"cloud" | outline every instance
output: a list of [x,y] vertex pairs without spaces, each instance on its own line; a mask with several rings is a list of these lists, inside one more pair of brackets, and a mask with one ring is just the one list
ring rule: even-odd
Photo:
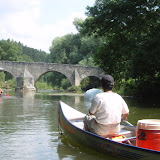
[[1,0],[1,8],[7,7],[6,8],[8,9],[5,11],[9,12],[13,12],[18,10],[21,11],[28,9],[26,10],[38,7],[39,9],[40,5],[40,0],[7,0],[3,1]]
[[2,2],[0,9],[2,8],[6,8],[6,9],[2,11],[1,9],[0,14],[0,19],[1,23],[0,24],[0,39],[7,39],[9,38],[19,42],[19,41],[25,45],[38,49],[45,50],[43,51],[49,52],[49,48],[51,45],[53,39],[58,36],[62,36],[69,33],[76,33],[77,31],[74,26],[73,23],[74,18],[78,17],[85,18],[84,13],[80,12],[72,12],[67,18],[63,19],[61,19],[54,24],[52,23],[39,23],[39,19],[41,18],[41,9],[40,0],[6,0]]
[[36,23],[36,18],[37,20],[40,16],[40,5],[38,0],[31,0],[33,1],[24,0],[18,1],[20,0],[6,0],[4,4],[4,1],[1,6],[1,7],[5,7],[6,9],[3,13],[1,12],[0,20],[1,20],[0,26],[1,34],[1,39],[7,39],[9,38],[18,41],[22,41],[22,42],[27,44],[29,39],[33,38],[36,34],[38,35],[39,26]]

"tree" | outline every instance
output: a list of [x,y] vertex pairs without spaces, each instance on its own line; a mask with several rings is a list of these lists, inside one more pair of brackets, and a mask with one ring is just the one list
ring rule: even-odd
[[25,46],[21,43],[20,42],[18,43],[20,47],[21,47],[23,51],[22,55],[23,59],[23,61],[32,62],[49,62],[50,58],[49,60],[49,54],[46,53],[46,52],[32,48]]
[[53,63],[76,64],[82,59],[82,56],[79,54],[78,53],[81,43],[80,35],[78,34],[68,34],[62,37],[58,37],[53,40],[52,45],[50,48],[50,52],[51,59]]
[[146,88],[151,85],[160,78],[160,53],[159,55],[160,47],[160,43],[159,39],[160,35],[160,1],[158,0],[118,0],[96,0],[95,6],[87,8],[87,18],[83,23],[79,21],[78,25],[80,25],[79,28],[80,33],[84,35],[91,35],[97,37],[104,37],[104,43],[99,47],[97,52],[94,57],[94,61],[108,73],[113,75],[117,80],[133,78],[135,79],[139,88]]
[[[90,65],[91,66],[95,66],[94,59],[93,61],[93,56],[96,52],[97,44],[98,46],[101,42],[101,40],[100,39],[96,39],[93,37],[86,37],[82,36],[78,33],[79,34],[69,34],[62,37],[58,37],[53,40],[52,45],[50,48],[51,54],[50,53],[51,59],[51,61],[54,63],[59,63],[74,64],[78,64],[86,66]],[[57,85],[57,86],[61,85],[61,80],[58,80],[58,78],[63,79],[62,75],[57,75],[57,73],[53,73],[52,77],[51,77],[53,85]],[[66,82],[64,79],[63,82]]]
[[0,60],[4,60],[15,61],[21,61],[22,59],[22,55],[21,57],[22,53],[22,49],[18,44],[18,43],[12,40],[12,41],[8,39],[7,41],[5,40],[1,40],[0,43]]
[[159,50],[160,50],[159,40],[160,22],[160,0],[139,0],[141,1],[133,0],[100,0],[102,1],[97,0],[93,7],[88,7],[87,18],[83,23],[79,23],[80,27],[80,34],[93,35],[97,37],[103,37],[105,40],[104,45],[99,48],[95,56],[95,62],[107,72],[112,74],[119,79],[123,77],[126,78],[132,77],[141,79],[146,76],[150,78],[159,72],[160,62],[156,60],[160,58]]

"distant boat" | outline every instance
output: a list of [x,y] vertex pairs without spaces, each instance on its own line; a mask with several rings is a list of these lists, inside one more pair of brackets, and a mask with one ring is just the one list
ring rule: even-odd
[[60,101],[59,103],[58,110],[58,120],[61,131],[65,134],[70,138],[80,144],[96,150],[103,153],[107,156],[109,154],[120,157],[123,159],[147,160],[160,160],[160,151],[153,150],[140,147],[136,147],[136,127],[134,126],[126,125],[122,124],[121,127],[121,132],[119,137],[114,139],[108,139],[92,133],[87,131],[83,130],[83,122],[85,115],[85,114],[80,112],[76,110],[64,103],[64,102]]

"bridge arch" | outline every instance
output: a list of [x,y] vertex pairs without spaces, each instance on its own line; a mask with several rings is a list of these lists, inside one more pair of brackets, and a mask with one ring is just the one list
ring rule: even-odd
[[99,80],[103,77],[97,77],[99,76],[92,74],[94,75],[87,75],[83,77],[80,81],[80,84],[85,78],[90,77],[95,77],[99,79]]
[[66,78],[66,80],[67,78],[72,86],[72,83],[69,78],[70,77],[66,77],[68,76],[64,73],[62,73],[58,71],[53,70],[55,71],[47,71],[41,74],[35,81],[35,89],[36,87],[37,89],[36,84],[45,74],[50,73],[59,73],[57,74],[62,75]]
[[0,68],[0,72],[7,72],[10,73],[15,79],[17,77],[15,73],[9,70],[2,68]]
[[12,70],[2,68],[1,66],[0,68],[0,72],[6,72],[12,75],[13,77],[13,79],[14,77],[17,83],[17,86],[22,86],[23,85],[23,81],[21,76],[17,76],[17,74],[16,70],[10,71]]

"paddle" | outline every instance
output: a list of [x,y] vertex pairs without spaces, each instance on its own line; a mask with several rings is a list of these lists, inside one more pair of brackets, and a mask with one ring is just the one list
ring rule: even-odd
[[135,126],[133,125],[129,122],[125,120],[122,121],[124,122],[131,126]]

